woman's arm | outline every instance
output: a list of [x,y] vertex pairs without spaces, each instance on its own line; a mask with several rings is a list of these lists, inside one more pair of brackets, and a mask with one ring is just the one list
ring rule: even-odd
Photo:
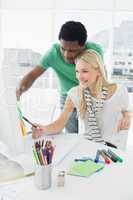
[[65,103],[63,112],[61,113],[57,120],[50,124],[46,125],[34,124],[38,127],[36,128],[32,127],[32,136],[35,140],[36,139],[40,137],[45,134],[56,133],[60,132],[65,126],[65,125],[67,122],[74,108],[73,102],[72,101],[70,97],[68,96],[66,100],[66,103]]

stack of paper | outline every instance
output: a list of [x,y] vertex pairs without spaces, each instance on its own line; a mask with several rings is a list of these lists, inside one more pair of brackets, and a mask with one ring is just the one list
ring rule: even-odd
[[73,161],[70,166],[68,173],[70,175],[81,176],[85,177],[89,176],[94,173],[104,168],[104,163],[95,163],[94,161],[88,160],[84,162],[82,161]]

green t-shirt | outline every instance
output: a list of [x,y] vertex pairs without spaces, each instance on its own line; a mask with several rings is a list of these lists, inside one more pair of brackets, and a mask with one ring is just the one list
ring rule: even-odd
[[[66,63],[60,51],[60,45],[58,44],[54,44],[51,49],[44,54],[41,59],[39,64],[42,68],[46,70],[47,69],[50,67],[54,70],[57,75],[59,83],[60,89],[60,94],[62,95],[66,95],[69,90],[73,87],[77,85],[78,85],[78,80],[76,79],[75,64],[70,64]],[[101,56],[103,60],[103,52],[100,46],[97,44],[91,42],[87,42],[85,46],[85,49],[92,49],[96,51],[97,51]]]

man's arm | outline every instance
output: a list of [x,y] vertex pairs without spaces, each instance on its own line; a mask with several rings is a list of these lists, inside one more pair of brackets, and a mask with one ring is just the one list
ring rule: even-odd
[[20,96],[21,96],[23,92],[27,91],[32,85],[34,82],[45,70],[39,66],[36,66],[35,68],[26,75],[24,76],[19,85],[17,89],[16,90],[16,94],[17,100],[20,100]]

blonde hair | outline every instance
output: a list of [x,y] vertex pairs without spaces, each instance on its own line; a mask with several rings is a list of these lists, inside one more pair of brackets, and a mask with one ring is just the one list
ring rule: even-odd
[[[80,53],[77,57],[75,61],[76,64],[79,60],[82,60],[91,65],[94,69],[98,69],[99,70],[101,75],[98,79],[96,83],[95,88],[94,88],[96,92],[96,94],[99,94],[102,90],[103,87],[108,85],[107,78],[105,70],[103,63],[103,62],[100,56],[96,51],[92,50],[85,50],[87,51],[83,51],[81,54]],[[84,97],[84,87],[83,89],[80,85],[80,106],[79,110],[81,118],[84,118],[86,110],[86,103]]]

